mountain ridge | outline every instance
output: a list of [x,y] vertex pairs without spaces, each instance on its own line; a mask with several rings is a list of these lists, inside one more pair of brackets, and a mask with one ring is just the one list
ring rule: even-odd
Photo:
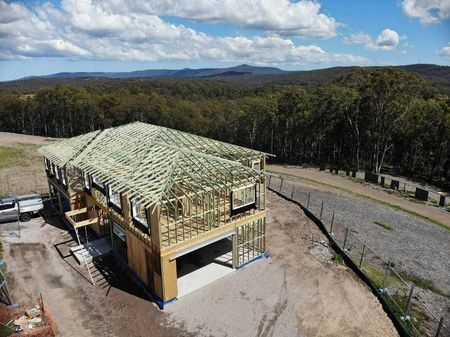
[[285,72],[285,71],[275,67],[265,67],[253,66],[245,64],[232,67],[220,68],[200,68],[196,69],[191,68],[175,69],[149,69],[125,72],[62,72],[38,76],[30,76],[7,82],[36,79],[37,78],[87,78],[91,77],[96,78],[108,78],[115,79],[119,78],[123,79],[134,78],[147,78],[170,77],[204,77],[225,76],[230,75],[232,76],[248,74],[276,74]]
[[[60,85],[86,86],[115,81],[128,81],[137,80],[141,81],[164,80],[174,81],[185,80],[192,80],[213,81],[235,85],[257,86],[264,85],[298,86],[313,85],[322,85],[353,69],[360,68],[370,69],[395,68],[416,74],[428,81],[442,93],[450,94],[450,66],[445,66],[430,64],[416,64],[397,66],[373,66],[369,67],[345,66],[308,70],[288,71],[272,67],[256,67],[244,64],[238,66],[226,68],[207,68],[193,69],[187,68],[175,70],[165,69],[153,69],[130,72],[93,72],[63,73],[51,74],[46,77],[41,76],[31,77],[5,82],[0,82],[0,91],[11,92],[31,92],[45,87],[50,88]],[[108,77],[104,74],[115,74],[116,77]]]

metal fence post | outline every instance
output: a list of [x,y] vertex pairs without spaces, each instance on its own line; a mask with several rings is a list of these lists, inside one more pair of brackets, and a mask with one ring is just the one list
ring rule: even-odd
[[359,267],[361,270],[362,266],[363,260],[365,252],[365,250],[366,242],[364,242],[361,256],[359,264]]
[[346,229],[345,236],[342,248],[343,251],[345,251],[346,242],[347,240],[349,228],[347,226]]
[[335,215],[335,211],[333,211],[332,216],[332,218],[329,232],[330,234],[332,233],[332,229],[333,227]]
[[310,198],[310,192],[308,192],[307,207],[306,206],[307,210],[309,210]]
[[20,215],[18,212],[16,220],[18,231],[18,237],[21,238],[21,226]]
[[323,200],[321,203],[320,216],[319,218],[321,222],[322,219],[323,207]]
[[408,315],[409,313],[411,302],[412,297],[414,289],[414,284],[412,284],[411,287],[408,298],[406,305],[405,311],[405,315]]
[[439,337],[440,336],[440,332],[442,328],[444,319],[444,317],[441,317],[436,331],[435,337]]
[[283,178],[281,178],[281,181],[279,189],[279,193],[281,193],[283,182]]
[[294,190],[294,186],[295,186],[293,183],[292,187],[291,196],[292,201],[293,200]]

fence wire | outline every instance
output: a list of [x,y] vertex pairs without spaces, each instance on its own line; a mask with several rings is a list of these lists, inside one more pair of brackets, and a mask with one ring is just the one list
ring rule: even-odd
[[360,240],[357,235],[357,231],[350,226],[346,225],[344,220],[339,217],[334,210],[328,207],[322,201],[312,197],[311,194],[296,186],[295,183],[281,176],[270,174],[269,179],[269,189],[277,192],[290,199],[299,203],[321,221],[334,242],[344,253],[362,272],[388,305],[398,320],[411,337],[450,337],[450,325],[447,318],[432,311],[426,304],[412,282],[404,280],[396,270],[394,262],[385,260],[370,247],[370,243]]

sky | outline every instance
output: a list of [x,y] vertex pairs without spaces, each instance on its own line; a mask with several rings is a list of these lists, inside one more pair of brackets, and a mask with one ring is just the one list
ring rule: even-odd
[[126,71],[167,68],[171,69],[211,67],[225,67],[243,64],[278,67],[287,70],[302,70],[352,65],[396,65],[422,63],[450,65],[450,0],[182,0],[54,0],[48,1],[36,0],[8,1],[0,0],[0,82],[24,77],[62,72],[89,71]]

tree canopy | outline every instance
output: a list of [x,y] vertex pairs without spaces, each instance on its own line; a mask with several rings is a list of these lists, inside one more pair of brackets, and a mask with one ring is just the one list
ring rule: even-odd
[[394,169],[404,174],[448,185],[450,177],[450,98],[436,92],[427,82],[413,74],[396,69],[355,69],[326,84],[311,86],[276,86],[270,85],[253,87],[190,79],[147,80],[129,80],[119,85],[115,82],[79,87],[61,86],[51,89],[40,89],[30,94],[0,92],[0,130],[53,137],[70,137],[97,129],[124,124],[133,121],[141,121],[173,128],[265,151],[276,155],[275,161],[288,164],[329,165],[344,169],[359,168],[379,172],[385,169]]

